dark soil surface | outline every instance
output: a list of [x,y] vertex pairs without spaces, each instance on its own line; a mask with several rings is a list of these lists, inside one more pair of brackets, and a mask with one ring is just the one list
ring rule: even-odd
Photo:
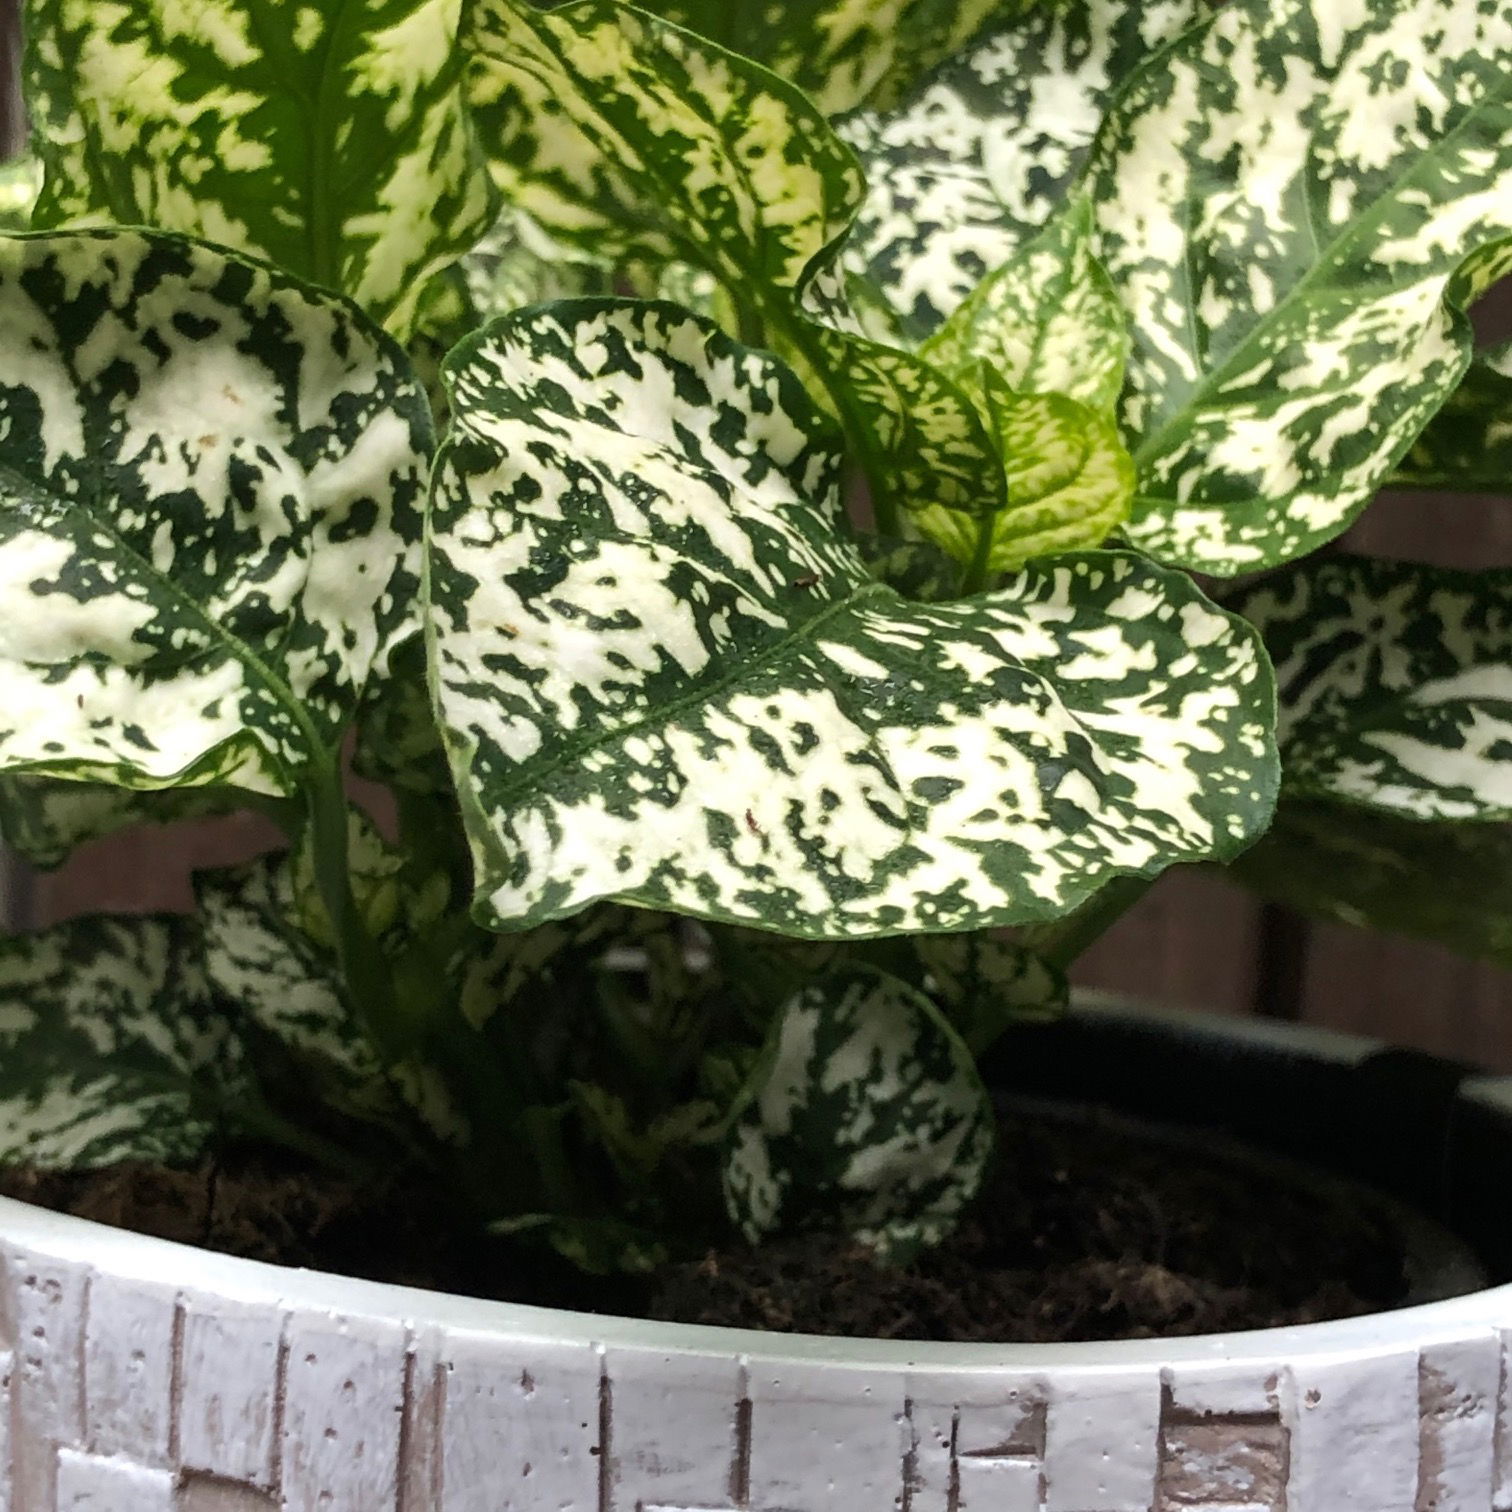
[[984,1199],[951,1241],[908,1268],[881,1268],[849,1243],[808,1235],[753,1250],[736,1247],[671,1267],[648,1283],[577,1276],[562,1262],[455,1229],[432,1191],[361,1192],[340,1179],[245,1155],[191,1172],[127,1166],[86,1174],[0,1172],[0,1192],[77,1215],[241,1256],[480,1296],[767,1330],[897,1338],[1042,1342],[1194,1334],[1338,1318],[1397,1306],[1408,1296],[1403,1241],[1387,1213],[1364,1198],[1222,1150],[1137,1141],[1122,1120],[1065,1121],[1015,1113],[1003,1120],[1002,1157]]

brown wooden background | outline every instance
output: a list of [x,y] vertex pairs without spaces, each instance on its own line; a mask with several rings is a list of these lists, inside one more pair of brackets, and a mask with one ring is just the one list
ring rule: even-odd
[[[1261,906],[1220,877],[1184,870],[1170,874],[1081,962],[1078,981],[1219,1012],[1287,1017],[1359,1032],[1512,1070],[1512,973],[1461,960],[1442,949],[1330,925],[1312,926],[1281,910]],[[188,870],[235,858],[270,843],[272,836],[251,818],[150,833],[124,834],[88,848],[58,872],[37,876],[12,863],[0,877],[0,909],[16,924],[46,923],[84,908],[147,909],[186,905]],[[1382,497],[1348,539],[1357,550],[1448,565],[1483,566],[1512,564],[1512,500],[1415,495]],[[20,140],[21,120],[14,90],[7,87],[16,55],[15,0],[0,0],[0,147]],[[1504,334],[1512,329],[1512,290],[1477,314]]]

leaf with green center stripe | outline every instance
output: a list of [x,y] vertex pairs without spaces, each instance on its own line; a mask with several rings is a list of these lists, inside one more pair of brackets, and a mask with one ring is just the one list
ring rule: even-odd
[[140,232],[87,232],[0,239],[0,319],[11,337],[0,360],[1,601],[6,628],[0,640],[0,770],[146,789],[224,785],[260,794],[289,795],[312,764],[329,760],[371,669],[413,620],[421,494],[431,439],[426,404],[399,351],[352,307],[254,263],[176,238]]
[[945,1237],[980,1186],[996,1141],[993,1110],[968,1049],[927,998],[900,981],[863,968],[840,969],[794,996],[782,1010],[731,1130],[723,1167],[728,1214],[752,1243],[783,1229],[819,1228],[846,1232],[899,1264]]
[[951,930],[1057,916],[1114,876],[1241,849],[1266,820],[1275,782],[1271,676],[1251,630],[1209,604],[1186,578],[1122,553],[1069,556],[1032,567],[998,593],[948,605],[909,603],[872,578],[844,519],[839,486],[842,457],[831,429],[783,366],[672,306],[597,301],[526,312],[495,325],[454,355],[448,374],[456,424],[434,474],[428,541],[428,625],[439,713],[474,853],[481,921],[522,929],[606,897],[821,938]]
[[1306,0],[1237,0],[1134,76],[1109,114],[1087,174],[1098,212],[1100,253],[1127,306],[1134,341],[1122,416],[1141,474],[1129,539],[1160,559],[1221,575],[1298,557],[1338,534],[1359,513],[1458,383],[1470,358],[1471,333],[1460,307],[1512,263],[1512,7],[1447,0],[1360,0],[1325,8]]
[[960,381],[969,383],[983,363],[1015,394],[1061,394],[1090,409],[1111,416],[1122,385],[1130,341],[1119,296],[1092,252],[1092,208],[1086,199],[1077,199],[1036,239],[975,288],[938,331],[922,344],[921,356]]
[[581,0],[543,15],[524,0],[478,0],[470,31],[475,58],[471,92],[495,178],[509,199],[557,237],[582,243],[599,256],[616,250],[700,263],[736,289],[795,288],[812,262],[843,233],[864,189],[856,160],[801,92],[758,66],[643,12],[606,0]]
[[1287,801],[1278,806],[1276,822],[1264,838],[1233,865],[1233,874],[1262,896],[1309,914],[1348,925],[1430,940],[1468,956],[1512,967],[1512,918],[1504,902],[1512,893],[1512,827],[1504,824],[1426,823],[1342,804]]
[[655,0],[645,8],[730,50],[756,60],[801,88],[830,116],[842,115],[867,103],[884,103],[925,70],[956,53],[987,23],[1005,10],[1020,10],[1033,0],[920,0],[877,0],[860,6],[839,0],[788,5],[740,6],[713,0]]
[[1503,494],[1512,492],[1512,341],[1478,352],[1462,382],[1401,461],[1390,486]]
[[1110,95],[1134,69],[1200,17],[1204,7],[1196,0],[1059,0],[988,29],[960,55],[941,65],[893,109],[857,115],[840,132],[858,150],[869,189],[846,254],[848,262],[884,292],[916,340],[932,332],[986,276],[1016,255],[1060,206],[1083,165]]
[[460,0],[366,0],[295,7],[260,0],[27,0],[27,93],[47,180],[34,222],[39,228],[98,224],[104,220],[192,234],[267,258],[313,282],[343,290],[400,334],[407,333],[427,277],[467,249],[491,223],[495,199],[464,99]]
[[1006,468],[1007,505],[986,522],[932,506],[915,512],[917,528],[963,562],[972,562],[979,548],[981,530],[989,533],[985,563],[991,573],[1014,571],[1035,558],[1098,545],[1127,518],[1135,489],[1135,469],[1112,420],[1061,394],[1013,394],[988,370],[982,374],[985,406],[992,417]]
[[1512,819],[1512,571],[1459,572],[1410,564],[1341,556],[1301,566],[1246,593],[1238,607],[1260,630],[1276,666],[1280,698],[1280,736],[1288,791],[1300,796],[1329,796],[1415,819]]
[[214,1010],[200,966],[196,924],[185,918],[98,918],[79,919],[39,934],[0,940],[0,1162],[77,1170],[132,1160],[176,1164],[194,1161],[208,1148],[219,1112],[235,1103],[241,1083],[240,1047],[229,1023]]

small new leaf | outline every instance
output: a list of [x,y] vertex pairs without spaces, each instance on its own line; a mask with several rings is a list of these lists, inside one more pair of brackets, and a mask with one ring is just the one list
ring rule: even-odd
[[993,934],[978,932],[966,934],[927,936],[914,940],[914,948],[927,973],[926,991],[939,1003],[973,1055],[980,1057],[1005,1030],[1017,1023],[1042,1022],[1057,1017],[1067,1006],[1069,989],[1064,975],[1024,948]]
[[1070,555],[1031,566],[1000,591],[947,605],[908,602],[871,576],[845,521],[839,486],[842,460],[833,432],[782,365],[672,307],[607,301],[530,310],[496,325],[455,355],[448,372],[456,426],[433,475],[426,607],[439,714],[475,859],[479,921],[520,930],[607,898],[820,938],[957,930],[1057,916],[1113,876],[1241,849],[1267,818],[1275,786],[1270,672],[1248,627],[1207,603],[1188,580],[1121,553]]
[[965,1045],[927,998],[896,979],[860,967],[838,970],[800,992],[784,1007],[730,1132],[723,1173],[726,1206],[732,1219],[752,1243],[781,1230],[820,1227],[847,1233],[899,1263],[945,1237],[980,1186],[995,1143],[994,1111]]
[[1127,518],[1135,489],[1135,469],[1111,419],[1059,394],[1015,395],[987,369],[979,375],[985,407],[992,419],[1006,474],[1007,505],[986,522],[931,506],[914,513],[919,530],[963,562],[972,562],[981,546],[979,532],[989,532],[985,563],[991,573],[1014,572],[1035,558],[1097,546]]
[[1100,254],[1127,307],[1134,342],[1121,415],[1141,473],[1129,539],[1160,559],[1224,576],[1288,561],[1337,536],[1364,507],[1464,375],[1473,339],[1461,307],[1507,268],[1512,255],[1512,7],[1447,0],[1364,0],[1345,8],[1302,0],[1234,0],[1143,68],[1121,93],[1102,130],[1087,175],[1098,213]]
[[222,785],[268,795],[291,794],[310,765],[330,758],[371,669],[412,621],[421,497],[432,433],[425,401],[401,353],[353,308],[258,264],[168,235],[119,230],[0,238],[0,322],[9,334],[0,363],[0,733],[0,769],[143,789]]
[[1276,667],[1280,701],[1279,731],[1287,791],[1293,795],[1341,799],[1411,819],[1512,820],[1512,570],[1459,571],[1339,555],[1299,566],[1247,593],[1237,607],[1260,629]]
[[1124,313],[1113,285],[1093,254],[1091,206],[1079,198],[1031,243],[979,284],[943,325],[920,346],[921,356],[967,385],[983,364],[1009,389],[1019,394],[1061,394],[1111,419],[1121,387],[1130,343]]
[[470,246],[490,224],[495,201],[465,102],[460,0],[369,0],[291,7],[272,0],[88,0],[26,0],[26,88],[46,181],[34,223],[40,228],[97,224],[152,225],[252,252],[316,283],[345,291],[399,334],[407,334],[427,278]]
[[63,1169],[83,1169],[134,1160],[171,1164],[190,1163],[203,1153],[215,1132],[216,1114],[237,1093],[240,1047],[230,1025],[215,1011],[198,963],[197,926],[187,918],[101,918],[79,919],[38,934],[0,940],[0,1162]]

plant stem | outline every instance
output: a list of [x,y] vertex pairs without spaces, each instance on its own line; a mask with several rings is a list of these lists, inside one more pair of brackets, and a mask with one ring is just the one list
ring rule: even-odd
[[994,527],[996,515],[988,515],[982,519],[973,556],[963,575],[961,587],[961,596],[966,597],[982,592],[989,586],[991,579],[991,557],[995,534]]
[[348,858],[348,808],[338,757],[329,756],[315,772],[306,791],[316,885],[331,920],[340,967],[351,1006],[387,1067],[404,1058],[408,1040],[391,975],[362,917],[352,890]]
[[1131,876],[1118,878],[1106,885],[1071,913],[1056,921],[1026,927],[1019,933],[1019,943],[1059,970],[1065,971],[1120,918],[1142,898],[1154,884],[1155,878]]

